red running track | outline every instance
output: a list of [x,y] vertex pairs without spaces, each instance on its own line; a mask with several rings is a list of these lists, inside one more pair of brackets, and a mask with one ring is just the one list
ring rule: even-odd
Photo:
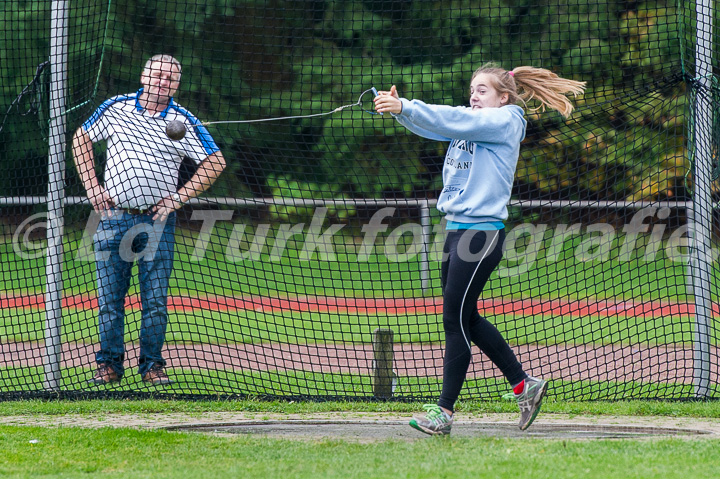
[[[198,310],[226,312],[241,311],[252,311],[271,313],[284,311],[337,313],[346,314],[380,314],[401,315],[442,314],[442,298],[437,297],[425,298],[386,299],[378,298],[350,298],[315,296],[288,298],[216,296],[197,297],[183,296],[170,296],[167,301],[171,312],[190,312]],[[481,299],[478,303],[480,310],[492,315],[510,314],[529,315],[614,317],[612,316],[642,317],[687,316],[694,314],[694,305],[689,303],[653,301],[644,302],[603,300],[517,299],[498,298],[494,299]],[[31,294],[27,295],[0,293],[0,308],[6,309],[11,308],[41,310],[45,307],[43,295]],[[63,298],[63,308],[79,310],[92,310],[97,308],[97,297],[90,295],[74,295]],[[140,310],[140,296],[131,296],[125,299],[128,310]],[[713,304],[713,316],[720,316],[720,306]]]

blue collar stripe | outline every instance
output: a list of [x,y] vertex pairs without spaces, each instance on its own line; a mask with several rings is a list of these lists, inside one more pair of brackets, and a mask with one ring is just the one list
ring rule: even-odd
[[109,99],[104,101],[96,110],[91,117],[86,120],[82,125],[84,130],[88,131],[94,124],[112,104],[133,99],[133,95],[121,95]]

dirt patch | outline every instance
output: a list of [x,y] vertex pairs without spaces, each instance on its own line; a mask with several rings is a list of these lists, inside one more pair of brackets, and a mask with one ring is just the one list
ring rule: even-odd
[[[278,421],[266,420],[230,424],[202,425],[191,425],[168,428],[175,431],[196,432],[215,434],[234,434],[264,436],[288,439],[311,440],[324,439],[347,440],[365,442],[380,441],[389,439],[411,441],[419,440],[427,437],[408,426],[407,421],[354,421],[282,420]],[[452,436],[456,438],[471,438],[486,437],[524,439],[532,438],[576,440],[581,439],[612,439],[649,438],[661,436],[699,436],[711,434],[705,431],[682,428],[666,428],[643,426],[572,424],[535,424],[527,431],[521,431],[514,422],[472,422],[466,421],[453,425]]]
[[[178,413],[159,414],[55,415],[10,416],[0,417],[0,425],[97,428],[112,427],[127,427],[141,429],[165,429],[203,432],[217,434],[252,434],[289,439],[308,440],[333,439],[365,442],[387,440],[420,440],[428,437],[407,426],[408,415],[393,413],[365,413],[351,412],[297,414],[218,412],[192,414]],[[517,414],[482,414],[474,415],[458,413],[453,432],[454,437],[489,437],[580,439],[613,438],[648,438],[677,437],[691,439],[720,439],[720,420],[703,418],[635,417],[607,416],[573,416],[557,414],[543,414],[527,432],[517,430]]]

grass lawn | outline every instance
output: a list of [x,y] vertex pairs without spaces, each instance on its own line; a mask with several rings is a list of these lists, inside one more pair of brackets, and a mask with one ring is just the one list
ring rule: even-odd
[[[175,263],[170,293],[188,295],[232,295],[295,296],[311,295],[353,297],[416,297],[441,295],[438,253],[431,254],[427,266],[420,263],[418,254],[405,261],[392,262],[379,249],[365,261],[358,261],[358,246],[353,243],[340,243],[335,246],[335,261],[324,260],[317,254],[308,260],[299,258],[303,243],[290,241],[282,257],[274,258],[268,248],[256,259],[239,260],[227,259],[228,238],[221,233],[213,235],[201,260],[192,260],[198,233],[187,230],[178,230]],[[581,235],[565,241],[563,252],[553,254],[549,238],[535,255],[529,257],[507,254],[485,291],[489,297],[502,297],[645,300],[687,301],[686,264],[678,259],[670,259],[662,247],[650,260],[643,256],[642,239],[638,240],[638,249],[627,261],[618,259],[620,235],[615,248],[606,258],[581,256],[576,253],[586,239]],[[41,255],[36,258],[24,258],[17,253],[10,241],[0,242],[0,260],[4,266],[0,275],[0,291],[12,291],[25,294],[43,292],[45,277],[45,258]],[[83,251],[79,232],[70,232],[65,239],[64,290],[66,295],[87,293],[95,290],[94,262],[79,259],[78,251]],[[421,290],[423,270],[428,276],[428,290]],[[718,274],[717,268],[713,268],[713,276]]]
[[[337,343],[370,344],[376,328],[389,328],[394,330],[394,343],[441,343],[443,339],[441,315],[395,315],[381,314],[373,315],[320,312],[290,312],[265,313],[254,311],[217,312],[200,310],[171,313],[166,338],[169,343],[227,344],[238,343],[275,343],[300,344]],[[539,316],[496,315],[491,320],[512,344],[603,344],[688,345],[692,342],[693,327],[689,317],[662,316],[655,318],[615,317]],[[44,311],[12,308],[0,310],[0,336],[7,341],[38,341],[44,338]],[[69,309],[64,312],[63,341],[94,343],[97,337],[97,314],[91,310],[80,311]],[[127,313],[126,341],[138,341],[140,311]],[[713,318],[715,328],[720,318]]]
[[334,440],[298,441],[246,436],[216,437],[192,433],[119,429],[48,429],[0,426],[0,447],[4,452],[0,464],[0,472],[6,477],[45,477],[160,478],[312,478],[324,477],[347,478],[511,478],[521,470],[537,478],[574,478],[593,479],[626,478],[659,479],[686,478],[688,473],[698,477],[714,477],[720,465],[717,455],[717,441],[690,441],[682,439],[669,439],[649,441],[605,440],[571,442],[547,440],[430,438],[424,441],[404,442],[390,440],[368,444]]
[[[0,429],[0,475],[16,478],[49,477],[146,478],[220,478],[241,477],[264,478],[438,478],[509,478],[532,471],[532,477],[559,479],[572,478],[635,478],[650,479],[685,478],[688,474],[714,478],[720,463],[717,453],[718,439],[633,439],[587,440],[427,437],[408,442],[392,438],[368,443],[340,439],[290,440],[245,435],[217,436],[194,433],[107,427],[96,429],[2,425]],[[189,422],[207,412],[241,412],[253,414],[260,420],[267,414],[294,414],[296,418],[321,413],[342,415],[347,412],[390,412],[403,417],[417,411],[421,405],[414,403],[326,403],[242,401],[205,402],[167,401],[22,401],[0,403],[0,416],[24,416],[32,423],[32,418],[74,417],[122,414],[156,418],[165,413],[185,413]],[[720,419],[720,403],[643,401],[577,403],[548,400],[538,421],[556,414],[582,415],[600,420],[605,416],[658,416],[698,418],[717,423]],[[516,412],[517,405],[501,402],[463,402],[458,405],[458,414],[485,414]]]
[[[376,401],[373,390],[373,377],[369,374],[349,374],[300,371],[247,371],[223,369],[186,369],[169,367],[168,372],[176,383],[163,387],[150,386],[141,381],[134,368],[129,365],[121,383],[107,386],[96,386],[87,383],[94,373],[94,367],[65,368],[61,370],[61,389],[71,397],[75,395],[98,398],[111,398],[120,396],[132,398],[155,397],[170,397],[179,399],[203,396],[209,399],[214,397],[241,398],[257,396],[298,400],[310,400],[314,398],[325,401],[336,398],[372,403]],[[673,382],[587,381],[570,378],[569,380],[553,379],[547,396],[556,400],[584,401],[638,399],[680,399],[693,397],[693,385]],[[42,367],[0,368],[0,399],[13,399],[15,394],[22,392],[26,397],[48,397],[48,393],[43,390],[44,372]],[[418,400],[431,401],[440,394],[442,387],[440,377],[407,376],[400,373],[395,385],[394,397],[400,400]],[[480,399],[488,401],[500,401],[503,396],[511,391],[505,379],[492,378],[469,378],[465,381],[460,400]],[[711,385],[708,395],[713,398],[720,398],[720,392],[716,385]]]

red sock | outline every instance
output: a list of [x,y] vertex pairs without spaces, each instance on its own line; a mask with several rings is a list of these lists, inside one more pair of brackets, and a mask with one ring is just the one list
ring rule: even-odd
[[518,395],[522,393],[524,389],[525,382],[523,379],[523,381],[514,387],[513,390],[514,394]]

